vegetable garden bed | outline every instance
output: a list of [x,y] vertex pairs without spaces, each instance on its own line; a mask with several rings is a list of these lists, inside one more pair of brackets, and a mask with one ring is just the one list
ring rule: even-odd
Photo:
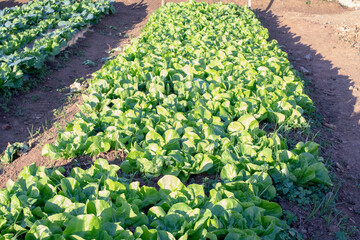
[[54,0],[35,0],[19,7],[7,8],[0,11],[0,38],[1,42],[0,49],[0,93],[5,94],[22,87],[23,83],[29,78],[29,74],[35,73],[42,68],[45,61],[54,56],[59,54],[62,49],[67,45],[80,30],[85,28],[90,24],[96,23],[102,15],[109,14],[115,10],[109,1],[103,0],[97,1],[87,0],[83,1],[69,0],[64,1]]
[[[119,168],[124,175],[117,176],[119,166],[109,166],[104,159],[98,159],[89,170],[74,168],[69,178],[64,176],[61,169],[49,170],[32,165],[20,174],[18,183],[9,181],[7,188],[1,191],[1,234],[8,239],[17,234],[28,239],[216,239],[282,239],[291,238],[288,225],[280,219],[282,214],[280,206],[270,201],[277,195],[274,183],[288,181],[306,187],[312,184],[332,185],[322,159],[318,154],[318,144],[312,142],[298,143],[294,149],[289,149],[285,139],[278,135],[272,126],[303,127],[307,124],[303,114],[313,110],[312,102],[303,91],[303,83],[287,59],[287,54],[281,51],[276,41],[267,41],[268,34],[250,9],[232,4],[210,4],[191,2],[165,5],[152,15],[141,36],[133,41],[118,58],[107,63],[105,67],[94,75],[80,112],[60,135],[55,145],[46,145],[42,153],[54,159],[73,157],[84,154],[95,155],[115,148],[130,152]],[[220,174],[221,181],[206,195],[201,184],[184,185],[191,175],[205,173]],[[123,177],[138,171],[149,177],[163,176],[158,183],[160,189],[143,186],[136,182],[129,182]]]

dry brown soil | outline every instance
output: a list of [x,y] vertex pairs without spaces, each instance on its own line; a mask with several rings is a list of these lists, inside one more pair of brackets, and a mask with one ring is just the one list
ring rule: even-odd
[[[306,222],[304,221],[312,209],[299,207],[284,200],[279,201],[283,208],[292,210],[299,219],[294,225],[307,239],[341,239],[335,235],[341,231],[348,234],[349,239],[360,239],[359,231],[360,221],[360,163],[360,128],[359,124],[360,104],[360,11],[344,8],[334,2],[320,0],[262,1],[264,0],[252,1],[252,7],[265,27],[269,29],[270,37],[277,40],[284,50],[289,54],[289,59],[297,70],[304,72],[304,68],[309,72],[303,76],[309,80],[309,94],[315,103],[317,113],[323,117],[314,128],[318,132],[316,139],[321,142],[323,156],[331,163],[335,185],[341,185],[336,200],[336,209],[341,213],[337,216],[331,216],[329,225],[322,217],[317,216]],[[61,160],[52,162],[40,155],[43,144],[55,141],[58,129],[71,119],[77,110],[76,104],[81,103],[80,96],[69,94],[69,86],[78,78],[91,78],[91,73],[101,68],[103,58],[109,57],[109,50],[129,44],[129,37],[138,36],[148,19],[149,15],[161,5],[161,0],[127,0],[115,2],[116,14],[104,17],[99,24],[94,26],[72,47],[48,64],[44,82],[27,93],[22,93],[10,100],[8,113],[0,109],[0,150],[4,150],[8,142],[23,141],[31,141],[33,148],[29,153],[17,159],[12,163],[1,168],[0,187],[4,187],[8,178],[15,179],[23,167],[35,162],[39,165],[52,166],[64,165],[71,167],[70,160]],[[0,8],[16,5],[26,1],[0,1]],[[91,60],[97,64],[92,67],[83,65],[84,60]],[[242,5],[248,1],[222,1],[226,2],[235,2]],[[54,118],[54,109],[63,109],[57,113]],[[35,134],[39,128],[42,134]],[[85,164],[79,160],[76,164]],[[219,2],[208,0],[209,3]]]

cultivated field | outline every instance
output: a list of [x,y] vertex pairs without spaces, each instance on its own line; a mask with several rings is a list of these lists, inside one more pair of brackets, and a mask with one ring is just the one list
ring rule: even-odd
[[[4,12],[0,19],[1,56],[0,89],[0,148],[3,152],[0,183],[4,189],[0,193],[0,239],[106,239],[358,239],[360,221],[359,140],[360,50],[360,10],[343,8],[338,3],[320,0],[310,1],[252,1],[251,11],[246,7],[247,1],[207,1],[203,3],[175,1],[162,7],[161,1],[115,1],[111,5],[105,1],[62,1],[60,5],[53,1],[35,1],[20,10]],[[20,6],[28,1],[0,1],[0,8]]]

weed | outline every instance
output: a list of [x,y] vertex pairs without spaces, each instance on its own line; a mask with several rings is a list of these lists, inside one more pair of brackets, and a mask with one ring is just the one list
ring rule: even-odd
[[[119,47],[109,50],[104,51],[108,54],[111,54],[118,51],[121,51],[123,49],[120,47]],[[121,32],[119,35],[121,36]]]
[[42,86],[41,89],[42,92],[49,92],[53,89],[50,87],[46,86]]
[[40,96],[38,95],[33,95],[32,97],[31,95],[31,100],[34,102],[38,101],[39,99],[40,101]]
[[86,60],[81,64],[91,67],[95,67],[96,65],[96,63],[88,59]]
[[144,175],[143,174],[142,178],[145,182],[147,186],[150,186],[151,185],[151,181],[148,176]]
[[293,223],[297,222],[298,219],[297,218],[291,211],[287,210],[285,211],[284,212],[284,218],[289,226],[290,225]]
[[128,34],[126,33],[119,33],[119,36],[123,38],[127,38],[128,36]]
[[211,189],[213,189],[218,182],[221,182],[221,180],[217,173],[215,176],[215,178],[211,178],[205,177],[203,179],[203,184],[206,195],[207,194],[209,193]]
[[53,112],[53,114],[55,118],[59,118],[60,116],[60,114],[61,116],[64,110],[65,110],[63,106],[59,107],[58,109],[54,109]]
[[77,51],[73,51],[73,55],[78,56],[83,56],[84,54],[84,50],[80,49],[75,50]]
[[[307,187],[309,189],[304,189],[303,187],[294,185],[294,184],[291,180],[287,179],[283,181],[279,181],[278,179],[274,178],[276,190],[281,198],[284,198],[300,206],[306,206],[311,205],[312,202],[323,198],[328,190],[328,188],[323,185],[315,185]],[[313,199],[316,198],[315,200]]]
[[55,126],[53,127],[59,130],[63,127],[62,126],[60,122],[58,121],[56,122],[55,122],[53,126]]
[[83,82],[84,81],[84,77],[79,77],[81,78],[76,78],[74,82]]
[[3,112],[8,113],[10,110],[8,106],[8,98],[5,100],[0,99],[1,100],[0,107],[5,111]]
[[349,223],[349,219],[351,219],[346,215],[345,215],[341,217],[338,223],[340,230],[337,234],[338,236],[338,234],[346,238],[341,238],[344,239],[348,239],[348,237],[352,237],[359,233],[360,232],[357,226],[351,225],[351,223]]
[[17,106],[16,109],[15,116],[20,117],[24,116],[23,109],[21,106]]
[[64,55],[64,60],[66,61],[70,59],[69,57],[69,53],[67,52],[65,52]]
[[48,122],[51,122],[46,120],[45,119],[44,125],[43,123],[41,127],[43,132],[47,131],[49,129],[48,126]]
[[130,183],[133,182],[134,177],[138,174],[138,171],[136,171],[134,172],[130,174],[129,173],[129,178],[128,178]]
[[113,56],[108,56],[110,57],[105,57],[101,59],[102,60],[100,61],[105,63],[114,58]]
[[[319,213],[320,216],[324,216],[325,212],[329,214],[327,218],[326,219],[327,224],[329,227],[333,219],[339,215],[341,213],[336,213],[335,202],[338,192],[340,188],[340,185],[337,185],[329,192],[323,197],[321,201],[319,200],[318,196],[314,195],[313,204],[313,209],[309,215],[305,220],[305,222],[306,222],[312,218],[315,214]],[[335,216],[332,220],[331,217],[334,212]]]
[[31,129],[28,128],[27,130],[28,130],[30,137],[29,137],[31,141],[33,139],[39,134],[40,130],[41,129],[36,130],[35,132],[34,127],[32,124]]
[[110,25],[106,26],[110,29],[115,30],[119,29],[118,28],[114,26]]
[[101,30],[98,32],[100,35],[106,36],[107,34],[105,31]]
[[348,240],[348,239],[345,234],[344,232],[340,231],[339,230],[336,234],[336,239],[339,240]]

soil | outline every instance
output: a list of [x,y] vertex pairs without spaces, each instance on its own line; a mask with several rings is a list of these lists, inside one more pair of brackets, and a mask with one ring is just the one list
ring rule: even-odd
[[[252,7],[265,27],[269,29],[270,39],[276,39],[288,56],[294,67],[302,73],[307,81],[309,94],[315,103],[318,120],[313,128],[317,133],[315,138],[321,145],[322,156],[330,163],[335,186],[341,185],[336,195],[336,209],[340,214],[331,216],[328,222],[318,214],[308,221],[304,221],[312,209],[297,206],[282,198],[279,202],[284,210],[291,210],[299,220],[292,226],[297,229],[308,239],[340,239],[344,232],[349,239],[360,239],[359,231],[360,221],[360,147],[360,118],[360,10],[345,8],[333,1],[317,0],[267,1],[259,0],[252,2]],[[148,16],[162,4],[160,0],[126,0],[124,1],[115,1],[116,13],[105,17],[96,25],[91,27],[77,43],[48,63],[44,81],[26,93],[21,93],[10,100],[8,111],[0,110],[0,150],[4,150],[9,142],[30,142],[32,149],[25,155],[17,159],[13,163],[3,166],[0,173],[0,187],[4,187],[8,179],[15,179],[23,167],[35,162],[39,165],[52,166],[65,166],[68,170],[77,165],[85,168],[93,159],[82,157],[73,162],[69,160],[61,160],[54,162],[40,155],[43,144],[55,141],[58,129],[72,119],[77,110],[76,104],[81,104],[81,97],[77,94],[70,93],[70,87],[76,79],[84,85],[94,72],[102,67],[104,58],[110,57],[109,50],[116,49],[113,54],[120,53],[122,47],[129,43],[132,36],[137,37],[148,20]],[[17,5],[27,1],[0,1],[0,8]],[[82,65],[87,60],[93,61],[95,66]],[[222,2],[235,2],[241,5],[247,4],[248,1],[227,1]],[[117,158],[111,154],[104,157],[111,159]],[[219,0],[208,0],[210,4]]]

